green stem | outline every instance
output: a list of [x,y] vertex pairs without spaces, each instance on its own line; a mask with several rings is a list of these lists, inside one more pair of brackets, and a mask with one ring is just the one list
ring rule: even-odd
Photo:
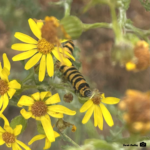
[[70,15],[71,7],[72,0],[64,0],[64,4],[65,14],[64,16],[66,17]]
[[34,70],[32,69],[29,74],[24,80],[23,78],[22,84],[23,84],[33,77],[34,75]]
[[89,29],[102,28],[112,28],[112,24],[106,23],[95,23],[93,24],[83,24],[83,31],[89,30]]
[[81,147],[76,143],[69,137],[65,134],[61,132],[60,134],[64,137],[65,137],[66,140],[76,147],[80,148],[78,147]]
[[116,14],[115,7],[113,4],[109,4],[110,10],[111,11],[112,23],[113,29],[116,37],[116,41],[115,39],[116,43],[120,42],[120,41],[122,37],[122,31],[117,21],[118,21],[117,18]]

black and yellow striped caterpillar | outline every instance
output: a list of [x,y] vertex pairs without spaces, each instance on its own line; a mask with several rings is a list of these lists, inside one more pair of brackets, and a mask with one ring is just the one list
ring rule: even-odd
[[[72,85],[78,93],[79,92],[82,96],[86,97],[90,97],[91,95],[91,91],[88,84],[87,83],[84,78],[81,74],[73,65],[69,67],[64,65],[60,63],[60,70],[66,78],[70,81]],[[72,40],[68,41],[64,44],[63,49],[64,50],[68,52],[68,53],[72,55],[74,49],[74,45],[72,41],[70,41]]]

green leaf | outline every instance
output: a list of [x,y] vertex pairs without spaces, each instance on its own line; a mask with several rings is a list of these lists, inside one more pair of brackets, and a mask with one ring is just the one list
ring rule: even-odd
[[143,7],[148,11],[150,11],[150,2],[147,1],[149,0],[143,1],[145,0],[139,0]]
[[26,129],[27,125],[27,121],[28,120],[24,119],[25,118],[20,115],[12,119],[10,125],[13,129],[18,125],[22,125],[22,129],[21,133]]
[[45,134],[43,127],[40,121],[35,122],[37,123],[37,130],[39,134]]
[[70,35],[72,39],[76,39],[79,38],[83,31],[83,25],[80,19],[79,19],[75,16],[66,16],[68,17],[64,17],[61,21],[60,23],[62,24],[64,28],[68,35],[69,34]]

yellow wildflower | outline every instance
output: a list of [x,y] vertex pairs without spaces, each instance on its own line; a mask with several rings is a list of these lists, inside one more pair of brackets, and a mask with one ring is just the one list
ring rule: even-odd
[[[40,61],[39,70],[39,81],[43,81],[45,76],[46,69],[49,76],[52,77],[54,74],[54,65],[53,58],[51,54],[53,54],[56,58],[57,59],[63,63],[68,66],[71,66],[72,64],[69,59],[65,58],[64,55],[65,54],[74,60],[75,60],[73,56],[66,52],[62,49],[60,44],[48,42],[42,35],[41,29],[43,25],[43,22],[40,21],[36,23],[33,19],[29,18],[31,19],[28,20],[30,28],[33,33],[38,39],[39,40],[36,40],[29,36],[25,34],[18,32],[16,32],[14,36],[21,41],[26,43],[21,43],[13,44],[11,48],[14,50],[22,51],[26,51],[22,53],[17,55],[12,58],[14,62],[15,61],[24,60],[30,58],[26,64],[25,67],[26,70],[28,70],[31,68]],[[59,43],[63,43],[65,41],[63,40],[59,40]]]
[[16,91],[16,89],[20,89],[21,87],[21,85],[15,80],[13,80],[9,82],[8,77],[9,73],[10,75],[10,70],[11,66],[6,54],[4,52],[3,57],[3,62],[4,66],[2,69],[1,62],[0,63],[0,110],[1,108],[0,113],[1,113],[5,110],[9,102],[9,99],[11,99],[15,93]]
[[8,120],[6,118],[2,113],[0,116],[2,119],[3,117],[4,123],[4,128],[0,127],[0,145],[6,144],[6,146],[10,148],[11,146],[12,148],[12,150],[22,150],[22,148],[20,147],[22,147],[26,150],[32,150],[22,142],[18,140],[17,141],[17,136],[21,133],[22,127],[22,125],[18,125],[14,128],[16,129],[12,129],[9,124]]
[[134,50],[134,55],[137,59],[137,61],[130,61],[126,63],[126,69],[129,71],[138,71],[147,69],[150,65],[150,59],[149,44],[147,42],[143,41],[137,41],[139,42],[135,45]]
[[[41,135],[37,135],[32,138],[29,142],[28,145],[30,145],[34,142],[38,140],[44,139],[45,137],[45,147],[42,149],[49,149],[51,146],[51,141],[49,141],[48,137],[44,134],[39,134]],[[60,136],[55,130],[54,133],[54,137],[56,138]]]
[[149,131],[150,131],[150,96],[149,92],[143,93],[139,91],[133,90],[127,90],[126,93],[126,95],[121,102],[120,101],[119,107],[121,110],[125,110],[126,111],[123,117],[126,122],[128,128],[130,132],[134,133],[138,133],[145,134]]
[[114,97],[107,97],[105,98],[104,94],[97,94],[92,97],[86,102],[83,105],[80,109],[80,111],[81,113],[87,111],[82,121],[83,124],[87,123],[91,116],[92,116],[92,115],[94,111],[94,126],[97,127],[98,125],[99,129],[103,130],[103,116],[106,122],[109,126],[113,126],[114,124],[112,117],[109,111],[108,110],[102,102],[108,104],[117,104],[119,101],[119,99]]
[[[71,115],[75,115],[76,113],[76,112],[69,109],[63,106],[59,105],[51,105],[57,103],[61,102],[60,101],[60,98],[58,93],[51,95],[51,93],[47,91],[45,92],[38,93],[40,92],[38,92],[31,95],[31,97],[29,97],[25,95],[22,96],[19,101],[17,105],[20,107],[24,106],[28,106],[28,112],[24,109],[21,110],[21,112],[22,116],[26,119],[28,119],[31,117],[37,120],[41,121],[43,128],[47,137],[51,142],[55,141],[55,138],[53,129],[51,124],[51,120],[49,116],[49,115],[56,118],[63,118],[63,114]],[[47,98],[49,99],[46,99]]]

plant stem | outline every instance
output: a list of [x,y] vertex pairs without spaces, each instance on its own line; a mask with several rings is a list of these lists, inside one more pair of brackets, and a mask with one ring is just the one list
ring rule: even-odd
[[64,16],[66,17],[70,15],[71,7],[72,0],[64,0],[64,6],[65,12]]
[[69,137],[65,134],[61,132],[59,133],[64,137],[65,137],[66,140],[75,146],[79,148],[80,146],[76,143]]

